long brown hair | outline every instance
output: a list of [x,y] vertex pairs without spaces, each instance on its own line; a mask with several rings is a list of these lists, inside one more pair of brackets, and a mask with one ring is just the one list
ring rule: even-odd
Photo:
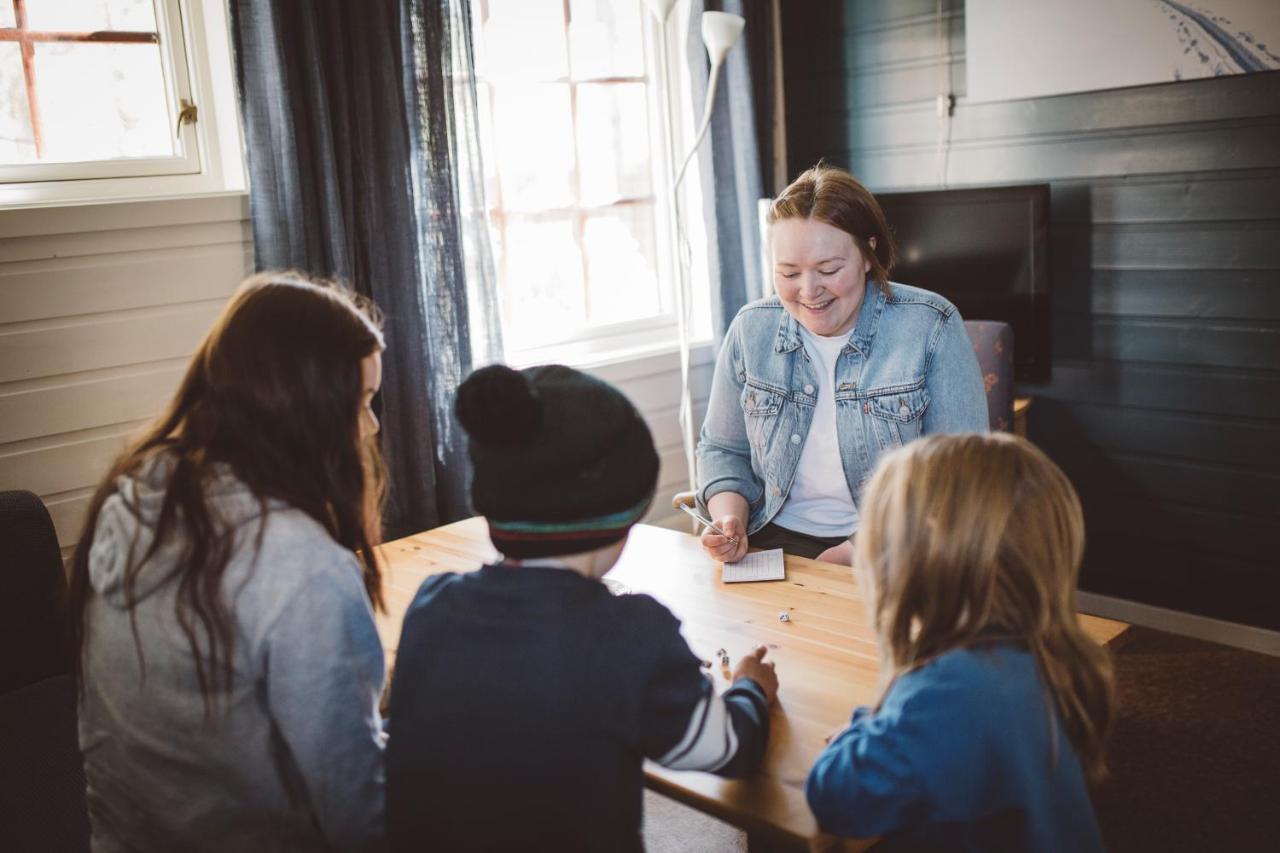
[[875,582],[874,618],[890,680],[948,651],[994,638],[1011,638],[1024,644],[1034,656],[1057,711],[1087,773],[1097,779],[1104,773],[1103,748],[1114,715],[1110,657],[1078,625],[1074,592],[1084,548],[1084,520],[1078,497],[1066,476],[1043,452],[1025,440],[1006,433],[928,436],[885,456],[867,486],[855,548],[855,566]]
[[872,193],[849,173],[821,162],[800,174],[771,204],[766,219],[770,226],[784,218],[814,219],[846,232],[853,238],[861,253],[870,265],[868,276],[887,292],[890,273],[896,258],[896,246],[882,209]]
[[169,475],[153,541],[143,554],[131,554],[124,578],[124,594],[133,618],[138,575],[161,568],[147,563],[165,542],[180,542],[180,557],[164,582],[177,583],[176,618],[190,645],[207,711],[212,697],[230,686],[235,634],[220,582],[232,556],[233,532],[206,500],[206,487],[217,471],[229,469],[253,494],[265,515],[269,501],[280,501],[307,514],[360,560],[365,588],[376,608],[382,606],[381,573],[374,547],[379,541],[384,474],[375,436],[360,438],[363,359],[385,348],[374,307],[337,285],[311,281],[296,272],[258,274],[242,283],[197,350],[168,409],[116,460],[94,495],[71,568],[70,609],[77,673],[82,659],[87,605],[93,593],[89,578],[89,557],[99,515],[119,476],[137,473],[144,465],[163,455]]

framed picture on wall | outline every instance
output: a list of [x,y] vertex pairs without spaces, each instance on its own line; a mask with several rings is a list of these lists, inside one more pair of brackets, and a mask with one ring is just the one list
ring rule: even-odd
[[1280,2],[1273,0],[970,0],[965,7],[966,40],[967,101],[982,102],[1029,98],[1219,76],[1280,70]]

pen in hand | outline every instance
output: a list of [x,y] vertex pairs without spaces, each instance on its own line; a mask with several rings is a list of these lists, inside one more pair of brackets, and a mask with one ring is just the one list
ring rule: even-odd
[[681,503],[680,508],[703,526],[709,529],[713,532],[725,538],[734,545],[737,545],[739,541],[736,537],[731,537],[715,524],[701,516],[697,511]]

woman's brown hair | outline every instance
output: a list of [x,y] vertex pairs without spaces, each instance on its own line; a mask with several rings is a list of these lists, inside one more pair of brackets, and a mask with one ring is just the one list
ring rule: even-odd
[[1054,705],[1087,773],[1096,779],[1104,774],[1103,750],[1113,717],[1113,684],[1109,657],[1078,625],[1074,592],[1084,548],[1084,521],[1078,497],[1066,476],[1043,452],[1025,440],[1006,433],[926,436],[884,457],[869,483],[860,509],[861,523],[855,542],[855,566],[874,582],[874,618],[890,680],[951,650],[1000,639],[1022,643],[1034,655]]
[[197,679],[208,710],[213,696],[230,686],[235,632],[220,582],[232,556],[233,532],[206,499],[206,487],[219,471],[229,471],[251,491],[265,515],[269,501],[281,501],[315,519],[336,542],[355,553],[362,566],[364,584],[374,606],[382,607],[381,574],[374,547],[379,541],[384,475],[375,435],[361,439],[362,360],[385,347],[374,308],[337,285],[314,282],[295,272],[258,274],[243,282],[198,348],[168,409],[117,459],[93,497],[71,569],[70,608],[77,673],[82,655],[88,602],[93,594],[89,579],[89,557],[99,515],[119,476],[131,475],[162,455],[169,473],[153,541],[145,553],[131,556],[123,587],[132,612],[139,574],[160,569],[147,561],[167,542],[180,542],[181,553],[165,582],[177,583],[176,618],[191,647]]
[[771,203],[766,222],[771,226],[779,220],[794,218],[818,220],[848,233],[854,240],[864,258],[870,263],[869,277],[887,292],[890,273],[896,258],[896,246],[882,210],[872,193],[846,171],[820,162],[801,174]]

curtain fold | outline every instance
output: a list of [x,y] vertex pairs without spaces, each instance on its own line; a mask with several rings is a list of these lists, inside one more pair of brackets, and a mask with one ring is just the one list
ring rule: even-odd
[[468,512],[465,443],[451,412],[454,390],[474,365],[495,359],[500,351],[494,278],[484,216],[472,58],[469,0],[372,0],[355,4],[341,0],[232,0],[230,5],[248,160],[256,265],[260,269],[289,268],[343,280],[378,303],[384,313],[387,342],[382,396],[382,439],[390,480],[386,535],[399,536],[465,516]]
[[741,42],[730,50],[724,62],[707,140],[699,152],[699,168],[708,236],[708,268],[710,279],[712,327],[717,346],[739,308],[767,292],[762,270],[758,222],[758,199],[775,194],[778,188],[772,187],[774,51],[772,32],[774,13],[772,0],[692,0],[686,53],[693,83],[693,104],[701,104],[705,98],[710,66],[700,30],[702,11],[722,11],[742,16],[746,21]]

